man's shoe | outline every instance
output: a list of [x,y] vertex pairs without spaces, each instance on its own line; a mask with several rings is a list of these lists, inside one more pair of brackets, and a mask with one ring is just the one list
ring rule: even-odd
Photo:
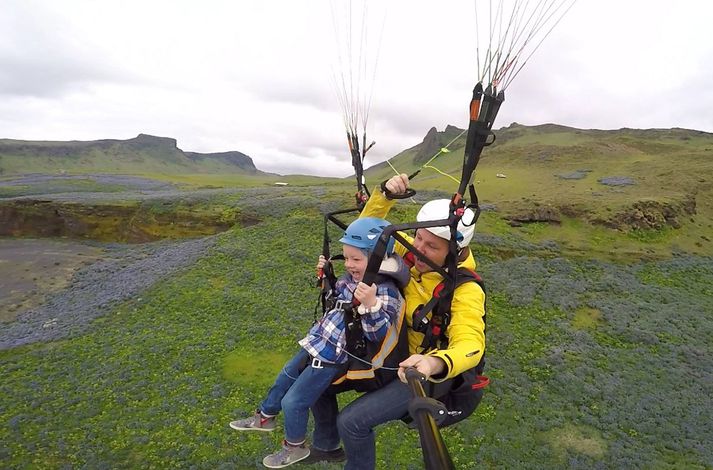
[[342,462],[346,460],[345,451],[340,447],[334,450],[326,451],[310,446],[310,455],[302,462],[306,464],[310,464],[317,463],[322,461],[331,462]]
[[263,460],[263,465],[268,468],[283,468],[305,459],[310,456],[310,450],[304,443],[300,445],[296,446],[288,444],[285,440],[283,442],[281,450],[273,454],[266,456]]
[[258,409],[253,416],[246,418],[230,422],[230,427],[236,430],[245,431],[274,431],[276,427],[276,416],[268,417],[264,417]]

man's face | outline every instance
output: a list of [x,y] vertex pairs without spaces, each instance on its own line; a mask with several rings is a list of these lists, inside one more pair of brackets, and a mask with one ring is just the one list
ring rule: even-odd
[[[438,266],[443,266],[449,251],[449,243],[448,241],[433,234],[429,231],[425,229],[417,229],[413,244],[415,248],[421,252]],[[416,258],[414,266],[419,272],[424,273],[433,270],[430,266]]]

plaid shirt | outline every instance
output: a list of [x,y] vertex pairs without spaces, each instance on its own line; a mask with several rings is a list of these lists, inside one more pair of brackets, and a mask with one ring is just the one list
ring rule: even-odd
[[[307,336],[298,342],[310,355],[328,363],[341,364],[347,362],[348,357],[344,349],[346,341],[344,313],[342,309],[334,308],[325,314],[310,330]],[[391,323],[397,321],[403,299],[399,291],[393,282],[387,281],[377,285],[377,296],[382,302],[382,308],[377,312],[360,316],[365,339],[376,343],[384,338]],[[357,284],[348,273],[336,280],[335,291],[338,300],[350,302]]]

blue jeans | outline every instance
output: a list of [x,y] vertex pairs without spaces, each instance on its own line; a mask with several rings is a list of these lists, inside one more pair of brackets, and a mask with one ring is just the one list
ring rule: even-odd
[[360,396],[339,412],[336,396],[331,394],[325,394],[319,398],[312,407],[315,424],[313,439],[313,447],[322,450],[332,450],[338,448],[340,437],[343,444],[347,459],[345,470],[373,470],[375,466],[375,434],[374,429],[377,425],[402,418],[408,413],[408,404],[412,396],[407,384],[394,380],[382,388]]
[[[339,366],[326,365],[322,368],[312,368],[312,357],[302,348],[298,353],[289,361],[284,366],[260,406],[260,410],[267,415],[277,415],[282,409],[284,416],[285,439],[291,443],[299,443],[305,440],[310,408],[330,385],[340,370]],[[301,370],[306,363],[307,367]]]

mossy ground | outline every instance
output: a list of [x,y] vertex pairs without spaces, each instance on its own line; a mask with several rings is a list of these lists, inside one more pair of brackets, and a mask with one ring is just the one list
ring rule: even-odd
[[[667,133],[635,131],[609,135],[599,131],[555,132],[540,135],[515,127],[485,152],[475,177],[482,202],[495,202],[496,210],[482,213],[473,247],[489,288],[487,373],[493,381],[474,416],[442,432],[457,468],[609,468],[712,469],[713,352],[711,344],[713,301],[713,187],[710,183],[711,137],[674,129]],[[187,233],[163,223],[178,213],[189,219],[196,214],[228,223],[242,217],[255,225],[239,224],[220,236],[219,244],[194,266],[154,286],[135,299],[106,311],[88,332],[60,341],[0,351],[0,467],[10,468],[261,468],[261,457],[279,447],[280,433],[261,435],[235,433],[226,424],[232,419],[250,414],[314,318],[313,264],[321,247],[322,213],[351,205],[352,180],[236,175],[153,175],[187,190],[167,206],[162,200],[143,203],[141,221],[156,236],[183,236]],[[678,201],[695,198],[696,212],[680,220],[681,227],[619,232],[591,220],[606,219],[639,200]],[[422,468],[417,432],[392,422],[378,429],[378,468]],[[389,216],[393,222],[413,221],[420,201],[438,196],[449,197],[455,188],[451,180],[425,169],[416,179],[417,199],[400,203]],[[519,208],[538,205],[574,208],[559,224],[537,223],[512,228],[502,215]],[[433,164],[457,177],[463,156],[457,144]],[[630,176],[637,184],[620,187],[601,185],[600,178]],[[34,194],[31,187],[2,188],[0,198]],[[407,152],[393,161],[401,172],[415,171]],[[372,186],[389,175],[390,170],[366,172]],[[196,199],[191,192],[222,188],[233,190]],[[120,225],[106,217],[96,223],[111,233]],[[72,191],[89,192],[97,189],[89,182],[80,182]],[[560,175],[587,169],[582,179],[562,179]],[[277,178],[289,187],[272,187]],[[343,404],[355,395],[342,395]]]
[[[261,458],[279,447],[280,432],[264,435],[234,432],[226,423],[253,411],[281,366],[313,321],[317,293],[312,286],[314,261],[321,247],[321,212],[341,207],[338,190],[304,189],[247,191],[233,201],[245,213],[266,215],[260,224],[233,228],[221,236],[217,247],[192,267],[148,289],[142,296],[106,312],[87,333],[60,341],[0,351],[0,461],[5,468],[261,468]],[[571,259],[554,250],[541,258],[528,242],[544,239],[545,226],[509,235],[501,223],[486,216],[483,224],[492,235],[478,249],[481,273],[488,279],[488,374],[493,381],[474,417],[442,432],[457,468],[711,468],[713,456],[707,443],[711,441],[711,324],[713,272],[710,258],[678,255],[627,264],[582,257]],[[396,422],[378,429],[378,468],[422,468],[417,433]],[[391,214],[394,222],[413,218],[416,205],[402,205]],[[354,396],[347,394],[340,398],[345,403]]]
[[237,223],[252,223],[252,218],[244,218],[235,207],[223,204],[216,198],[209,202],[182,198],[165,198],[142,201],[121,201],[76,203],[45,201],[36,202],[24,200],[10,201],[0,201],[0,215],[5,219],[11,219],[6,226],[0,228],[0,236],[29,237],[53,236],[111,242],[139,243],[163,239],[179,239],[210,235],[224,231]]

